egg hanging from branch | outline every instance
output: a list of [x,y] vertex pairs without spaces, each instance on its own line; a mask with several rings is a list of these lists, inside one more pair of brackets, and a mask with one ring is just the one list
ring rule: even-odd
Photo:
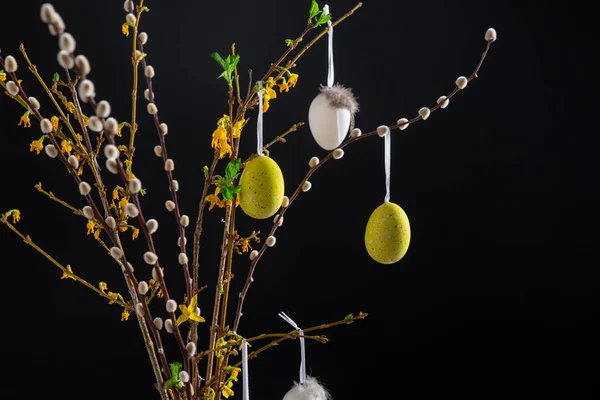
[[376,261],[382,264],[392,264],[399,261],[406,253],[409,246],[411,234],[409,220],[404,210],[396,204],[391,202],[385,202],[375,209],[371,215],[368,221],[365,233],[365,245],[370,256]]
[[282,203],[284,195],[284,181],[282,172],[276,161],[265,155],[260,155],[249,161],[246,165],[241,175],[239,183],[241,187],[239,194],[240,206],[245,213],[249,216],[256,219],[264,219],[272,217],[279,209]]
[[307,377],[304,383],[296,383],[286,394],[282,400],[328,400],[330,397],[327,391],[315,378],[311,377]]
[[359,110],[359,105],[351,90],[340,85],[334,85],[330,87],[323,87],[320,89],[321,93],[315,97],[310,106],[308,119],[311,132],[315,140],[319,146],[328,151],[337,148],[343,141],[347,135],[354,127],[354,116]]

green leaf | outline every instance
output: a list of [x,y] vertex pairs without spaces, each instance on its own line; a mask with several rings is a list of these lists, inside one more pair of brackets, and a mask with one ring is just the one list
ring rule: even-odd
[[331,20],[331,15],[329,14],[321,14],[314,26],[315,28],[327,23],[327,22]]
[[231,200],[233,199],[233,195],[231,187],[227,186],[229,187],[225,187],[222,192],[223,198],[226,200]]
[[217,52],[213,52],[211,55],[211,56],[225,71],[227,68],[225,61],[222,58]]
[[233,188],[233,193],[235,194],[239,193],[241,189],[241,185],[236,186],[238,187]]
[[295,40],[289,39],[285,39],[285,42],[288,47],[292,45],[294,41]]
[[58,82],[60,80],[60,76],[56,71],[53,76],[53,82]]
[[351,312],[351,314],[349,314],[343,319],[345,320],[349,320],[355,317],[354,316]]
[[207,165],[203,166],[203,172],[206,179],[208,176],[209,170],[207,166],[205,166]]
[[177,377],[173,377],[165,382],[165,389],[168,390],[170,389],[179,383],[178,375]]
[[140,194],[143,196],[145,196],[147,192],[147,190],[143,188],[141,189],[140,190]]
[[178,376],[182,369],[183,369],[183,365],[182,364],[178,362],[174,362],[174,363],[169,364],[170,372],[171,370],[171,375],[174,377]]
[[309,11],[309,24],[312,20],[312,19],[320,13],[320,8],[316,0],[312,0],[311,7]]

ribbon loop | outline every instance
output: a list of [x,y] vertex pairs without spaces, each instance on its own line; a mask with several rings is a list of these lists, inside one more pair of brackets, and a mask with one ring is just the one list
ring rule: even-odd
[[296,329],[301,337],[299,338],[300,342],[301,350],[300,378],[300,382],[301,384],[305,383],[306,379],[306,367],[305,346],[304,333],[292,319],[281,311],[278,315]]
[[[333,46],[333,28],[331,20],[327,21],[328,29],[328,68],[327,87],[332,87],[334,84],[334,69]],[[323,11],[323,15],[330,15],[329,6],[324,4]]]
[[242,366],[243,388],[243,400],[249,400],[249,387],[248,366],[248,348],[247,350],[248,345],[246,339],[242,339]]
[[258,93],[259,105],[258,103],[259,112],[257,120],[257,154],[262,157],[263,153],[263,89],[263,85],[262,81],[258,81],[259,88]]
[[385,135],[384,140],[385,143],[384,146],[385,155],[384,156],[385,170],[386,184],[386,188],[385,203],[390,201],[391,171],[391,133],[389,129]]

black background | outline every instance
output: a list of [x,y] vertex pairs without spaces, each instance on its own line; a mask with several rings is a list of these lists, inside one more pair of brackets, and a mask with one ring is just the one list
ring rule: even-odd
[[[369,312],[367,320],[325,331],[329,344],[307,343],[309,373],[323,381],[336,400],[399,394],[412,384],[536,384],[544,382],[590,385],[598,380],[598,266],[592,262],[595,239],[593,219],[598,217],[595,134],[583,126],[590,108],[583,79],[590,67],[575,58],[591,28],[575,17],[576,4],[554,6],[512,1],[406,2],[365,0],[363,8],[335,29],[336,81],[354,89],[361,105],[356,125],[365,131],[409,117],[453,89],[456,77],[472,73],[485,46],[484,33],[493,26],[499,34],[477,79],[452,100],[449,107],[393,136],[392,200],[407,212],[413,229],[409,253],[395,265],[380,265],[370,259],[364,247],[364,231],[369,215],[384,199],[383,142],[375,136],[348,147],[343,159],[330,162],[311,179],[314,188],[295,201],[277,235],[277,245],[266,252],[254,275],[239,333],[245,336],[290,330],[276,314],[285,310],[302,328],[340,319],[350,312]],[[120,310],[71,280],[59,280],[61,272],[4,227],[0,231],[3,300],[4,304],[2,359],[5,366],[3,396],[29,398],[42,394],[70,398],[156,398],[152,372],[134,318],[120,323]],[[203,179],[202,166],[211,162],[210,136],[219,117],[227,111],[226,86],[210,53],[226,54],[233,41],[241,58],[241,71],[251,68],[258,79],[285,49],[284,41],[303,31],[309,1],[234,1],[226,2],[146,2],[151,11],[143,17],[141,31],[148,31],[147,60],[158,71],[154,81],[160,120],[169,124],[167,147],[176,164],[181,210],[195,221]],[[118,268],[86,232],[85,221],[35,191],[37,181],[77,207],[84,206],[75,186],[58,161],[28,151],[29,143],[40,136],[36,121],[30,129],[17,128],[21,107],[4,96],[0,101],[1,164],[0,209],[20,208],[23,217],[18,227],[57,259],[91,282],[107,281],[110,290],[127,293]],[[78,41],[77,52],[89,57],[98,100],[108,99],[119,122],[129,119],[131,86],[130,39],[119,32],[125,16],[120,1],[73,2],[64,0],[53,3]],[[181,270],[177,263],[176,231],[172,216],[163,208],[169,194],[161,162],[151,153],[158,140],[142,98],[139,102],[141,117],[134,171],[149,191],[143,202],[145,217],[156,217],[162,225],[154,237],[174,298],[182,298]],[[47,81],[59,68],[56,62],[57,42],[39,19],[39,1],[21,1],[2,4],[0,30],[1,55],[16,54],[25,90],[42,101],[42,114],[54,112],[17,50],[21,41]],[[265,140],[270,140],[296,122],[307,121],[308,105],[326,79],[326,40],[321,40],[302,57],[295,71],[301,76],[297,87],[273,101],[265,119]],[[298,376],[299,342],[289,341],[250,362],[252,398],[281,398]],[[325,156],[305,126],[271,149],[286,178],[286,194],[290,194],[307,171],[310,156]],[[222,210],[208,212],[202,241],[201,280],[210,287],[199,299],[204,315],[210,317],[220,242]],[[140,280],[151,277],[140,256],[146,248],[142,239],[125,241]],[[241,214],[237,222],[241,234],[270,228],[270,220],[255,221]],[[235,258],[233,294],[240,289],[250,262],[246,256]],[[240,154],[245,157],[255,149],[254,124],[250,122]],[[342,14],[356,3],[346,0],[329,2],[334,17]],[[165,337],[171,361],[179,358],[173,338]]]

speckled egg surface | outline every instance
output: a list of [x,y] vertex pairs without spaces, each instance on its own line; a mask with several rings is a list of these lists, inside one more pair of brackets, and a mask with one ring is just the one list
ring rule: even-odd
[[396,204],[391,202],[385,202],[374,210],[368,221],[365,233],[365,245],[370,256],[376,261],[382,264],[391,264],[399,261],[406,253],[409,246],[411,233],[408,217],[402,208]]
[[284,194],[284,181],[282,172],[277,163],[267,156],[263,155],[255,158],[247,163],[241,175],[240,180],[241,189],[239,193],[240,206],[245,213],[249,216],[258,219],[264,219],[269,218],[275,214],[279,209],[282,203]]

